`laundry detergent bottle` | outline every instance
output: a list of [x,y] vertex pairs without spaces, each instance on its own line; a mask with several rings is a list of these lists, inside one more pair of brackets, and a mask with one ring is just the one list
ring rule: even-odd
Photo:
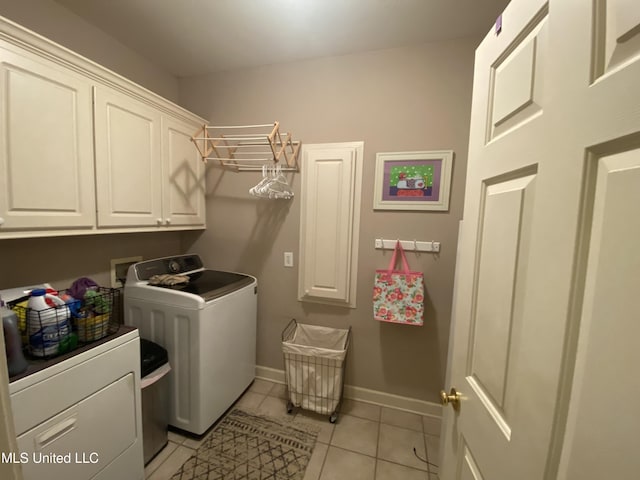
[[[70,312],[68,307],[63,300],[56,296],[49,294],[43,289],[36,289],[31,292],[27,307],[27,325],[29,336],[29,348],[32,355],[40,357],[50,357],[73,349],[68,345],[71,332],[69,321]],[[50,299],[56,306],[50,308],[45,299]]]
[[2,318],[3,329],[8,370],[8,373],[10,377],[23,372],[27,369],[28,363],[23,355],[21,338],[18,325],[18,318],[15,312],[5,307],[0,298],[0,315]]

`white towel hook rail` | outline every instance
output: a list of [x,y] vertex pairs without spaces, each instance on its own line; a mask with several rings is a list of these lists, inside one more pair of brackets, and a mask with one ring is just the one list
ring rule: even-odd
[[436,253],[440,252],[440,242],[432,241],[403,240],[398,239],[388,239],[376,238],[374,244],[375,249],[394,250],[398,241],[399,241],[405,251],[428,252]]

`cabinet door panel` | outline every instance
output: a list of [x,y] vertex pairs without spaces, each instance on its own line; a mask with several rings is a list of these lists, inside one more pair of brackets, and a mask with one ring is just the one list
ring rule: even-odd
[[302,184],[299,291],[299,300],[342,305],[355,308],[357,253],[360,207],[360,198],[363,145],[361,141],[349,143],[302,145]]
[[194,123],[187,123],[174,118],[165,116],[162,121],[162,135],[163,165],[166,173],[164,180],[166,186],[163,198],[163,211],[165,224],[174,226],[197,225],[205,225],[204,209],[205,191],[204,165],[198,151],[191,140],[193,133],[201,126]]
[[89,82],[49,61],[26,53],[18,55],[11,51],[0,48],[0,203],[0,215],[4,220],[0,231],[23,230],[41,230],[63,228],[91,228],[94,224],[94,184],[91,105],[91,86]]
[[98,86],[95,90],[95,133],[96,155],[96,180],[99,227],[128,226],[150,226],[162,221],[162,164],[160,156],[160,127],[161,115],[157,110],[135,99]]

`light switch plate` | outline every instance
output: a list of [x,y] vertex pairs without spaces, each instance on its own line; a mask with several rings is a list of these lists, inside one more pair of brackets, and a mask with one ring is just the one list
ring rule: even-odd
[[284,266],[287,267],[293,267],[294,265],[293,252],[284,252]]

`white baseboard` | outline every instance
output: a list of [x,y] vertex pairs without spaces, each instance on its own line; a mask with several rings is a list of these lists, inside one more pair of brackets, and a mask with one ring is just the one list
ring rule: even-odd
[[257,365],[256,368],[256,377],[278,383],[284,384],[285,380],[284,371],[263,366]]
[[[344,390],[344,397],[353,400],[389,407],[423,415],[428,415],[438,417],[442,417],[442,406],[439,404],[416,399],[350,385],[345,385]],[[263,366],[258,365],[256,368],[256,377],[262,379],[284,384],[285,380],[284,371]]]

